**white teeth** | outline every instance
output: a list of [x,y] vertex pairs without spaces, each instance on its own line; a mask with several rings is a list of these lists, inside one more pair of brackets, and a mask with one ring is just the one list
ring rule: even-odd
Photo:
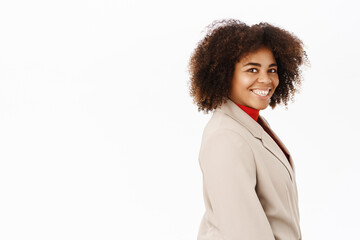
[[260,90],[254,89],[256,90],[251,90],[256,94],[262,96],[267,96],[269,92],[269,90],[265,91],[264,90]]

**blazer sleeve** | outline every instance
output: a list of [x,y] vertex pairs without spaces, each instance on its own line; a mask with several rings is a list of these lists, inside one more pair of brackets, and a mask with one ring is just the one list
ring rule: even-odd
[[250,147],[244,138],[236,132],[227,129],[217,131],[208,138],[202,147],[199,160],[203,175],[203,179],[208,196],[213,212],[217,227],[222,235],[224,240],[238,240],[242,239],[251,240],[273,240],[275,239],[268,220],[260,202],[255,189],[256,185],[256,167],[253,153]]

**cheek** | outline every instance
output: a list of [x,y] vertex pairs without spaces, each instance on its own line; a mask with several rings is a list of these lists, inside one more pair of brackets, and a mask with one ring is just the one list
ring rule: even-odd
[[273,83],[275,87],[276,88],[279,84],[279,78],[275,78],[273,81]]
[[246,76],[242,75],[240,76],[236,76],[238,77],[234,78],[232,83],[234,87],[234,88],[239,89],[245,89],[249,88],[252,84],[253,83],[251,78],[250,78]]

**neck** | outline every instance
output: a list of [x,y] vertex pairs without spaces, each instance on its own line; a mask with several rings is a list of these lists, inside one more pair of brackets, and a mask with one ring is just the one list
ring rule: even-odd
[[237,105],[252,118],[256,121],[258,120],[259,112],[260,110],[252,108],[242,105],[236,103],[236,105]]

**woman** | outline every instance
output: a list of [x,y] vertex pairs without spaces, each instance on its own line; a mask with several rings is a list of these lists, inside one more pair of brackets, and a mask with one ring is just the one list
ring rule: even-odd
[[206,113],[213,110],[213,115],[204,129],[199,156],[199,162],[203,177],[203,195],[206,209],[199,228],[198,240],[296,240],[301,239],[299,220],[298,200],[293,161],[287,149],[271,129],[266,121],[258,112],[269,105],[273,108],[280,103],[287,104],[302,81],[300,68],[307,60],[302,41],[292,34],[282,29],[266,23],[249,26],[237,20],[214,21],[204,39],[200,41],[191,57],[189,65],[190,73],[190,93],[198,107],[198,111],[202,110]]

